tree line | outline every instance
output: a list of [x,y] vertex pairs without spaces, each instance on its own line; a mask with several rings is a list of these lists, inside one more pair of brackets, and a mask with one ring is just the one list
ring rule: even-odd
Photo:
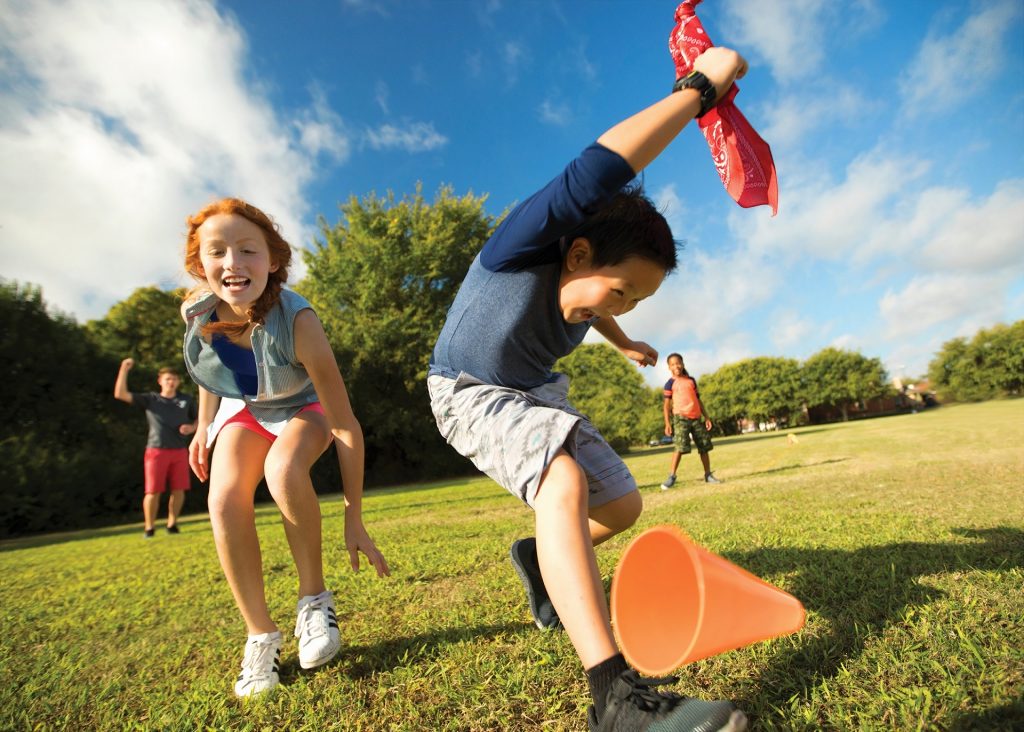
[[[111,521],[136,519],[142,490],[142,458],[147,428],[142,412],[111,397],[120,359],[131,356],[138,365],[129,376],[129,389],[138,392],[156,390],[156,373],[162,365],[181,369],[186,391],[195,391],[182,367],[180,305],[186,291],[141,287],[98,319],[79,325],[71,316],[49,310],[38,287],[0,281],[0,315],[6,325],[0,337],[0,355],[9,373],[0,383],[0,396],[9,416],[0,426],[0,536],[85,527]],[[319,235],[312,248],[301,250],[307,273],[294,289],[311,301],[324,325],[365,435],[367,486],[453,476],[473,471],[470,463],[446,446],[436,430],[424,386],[432,346],[467,268],[501,219],[484,212],[485,196],[457,196],[445,186],[428,202],[419,188],[411,196],[353,196],[343,203],[337,224],[319,219]],[[741,419],[798,421],[809,418],[807,408],[827,404],[845,416],[851,406],[887,392],[888,382],[879,359],[828,347],[801,364],[794,359],[763,357],[726,365],[700,379],[701,396],[721,432],[734,431]],[[599,427],[613,447],[622,451],[662,434],[662,389],[647,387],[640,372],[611,346],[584,344],[555,367],[571,377],[570,399]],[[970,399],[1020,393],[1024,345],[1023,321],[947,343],[932,365],[933,380],[950,397]],[[329,453],[313,470],[317,490],[336,491],[340,484],[337,466]],[[195,482],[185,511],[205,511],[205,487]]]

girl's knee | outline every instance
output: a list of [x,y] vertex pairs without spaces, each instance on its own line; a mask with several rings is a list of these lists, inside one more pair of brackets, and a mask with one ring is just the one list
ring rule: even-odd
[[252,505],[252,497],[238,486],[228,485],[211,485],[207,499],[208,510],[213,521],[221,517],[236,512],[238,508]]

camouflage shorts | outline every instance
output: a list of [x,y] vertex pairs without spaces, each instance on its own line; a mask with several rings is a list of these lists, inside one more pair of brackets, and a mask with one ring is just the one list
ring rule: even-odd
[[496,482],[533,508],[541,478],[559,450],[565,448],[587,476],[590,508],[601,506],[636,490],[636,483],[623,461],[608,444],[587,417],[574,409],[567,400],[569,378],[560,374],[556,380],[527,391],[486,384],[466,374],[461,374],[456,380],[435,374],[428,377],[431,405],[440,433],[450,445]]
[[701,418],[688,418],[673,414],[672,420],[673,428],[673,440],[676,450],[683,454],[691,453],[691,433],[699,453],[705,453],[712,450],[713,446],[710,434]]

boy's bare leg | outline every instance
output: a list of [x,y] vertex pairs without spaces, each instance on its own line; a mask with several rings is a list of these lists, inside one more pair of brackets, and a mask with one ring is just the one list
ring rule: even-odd
[[171,491],[170,498],[168,504],[168,517],[167,526],[170,527],[175,525],[183,507],[185,496],[185,491],[180,490],[178,491]]
[[677,450],[674,450],[672,455],[671,462],[670,474],[675,475],[677,471],[680,461],[682,453]]
[[701,452],[699,454],[703,467],[705,476],[709,475],[713,471],[711,471],[709,454],[706,452]]
[[588,494],[586,477],[581,468],[564,450],[560,450],[543,475],[535,502],[536,531],[538,560],[549,597],[585,668],[590,668],[618,653],[610,625],[608,609],[592,543],[588,514]]
[[643,507],[642,499],[639,492],[634,490],[630,493],[601,506],[589,510],[589,525],[591,542],[595,546],[631,527],[640,515]]
[[144,522],[144,527],[148,530],[154,528],[156,519],[159,511],[160,493],[146,493],[143,500]]

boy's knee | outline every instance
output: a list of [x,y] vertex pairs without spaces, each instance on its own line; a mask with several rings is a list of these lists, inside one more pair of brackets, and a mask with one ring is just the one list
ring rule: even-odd
[[643,507],[642,497],[638,491],[634,491],[610,503],[611,510],[608,516],[608,523],[610,528],[617,532],[625,531],[634,525],[642,513]]
[[568,454],[560,451],[559,455],[552,462],[542,476],[534,503],[572,505],[578,507],[585,506],[589,496],[586,476],[579,464]]

